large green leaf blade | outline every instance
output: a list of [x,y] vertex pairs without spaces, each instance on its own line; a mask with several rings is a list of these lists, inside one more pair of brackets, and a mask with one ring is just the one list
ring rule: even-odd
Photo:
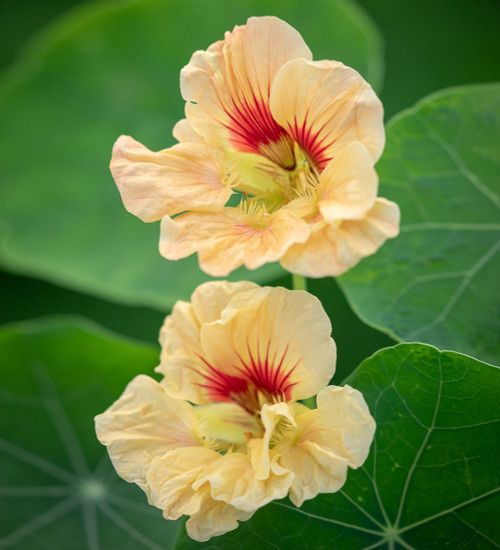
[[96,440],[93,417],[104,411],[121,393],[128,382],[138,373],[151,372],[157,361],[157,349],[120,338],[82,321],[72,323],[39,321],[31,324],[16,325],[0,331],[0,367],[2,374],[2,387],[0,391],[0,414],[2,421],[0,436],[0,467],[2,474],[0,493],[0,548],[31,550],[54,548],[72,550],[164,550],[171,548],[179,524],[165,521],[158,510],[147,505],[142,491],[118,478],[112,467],[105,448]]
[[181,531],[176,546],[177,550],[201,548],[213,550],[291,548],[355,550],[377,548],[389,550],[418,549],[441,550],[448,547],[458,550],[494,549],[500,545],[500,535],[495,514],[500,504],[500,480],[498,476],[498,463],[500,459],[500,415],[498,396],[500,373],[498,368],[454,352],[441,352],[434,347],[418,344],[402,344],[379,352],[363,362],[346,382],[362,391],[377,422],[376,438],[370,455],[363,468],[350,472],[344,489],[337,494],[320,496],[298,509],[284,501],[268,505],[236,530],[202,545],[191,540]]
[[[348,0],[320,0],[305,11],[300,0],[243,0],[239,2],[183,0],[135,0],[85,8],[65,19],[32,46],[32,54],[15,68],[0,93],[0,161],[4,183],[0,189],[0,262],[9,270],[40,277],[80,290],[127,303],[170,308],[177,299],[186,299],[197,285],[207,278],[198,268],[195,258],[169,263],[158,254],[159,224],[144,224],[125,211],[108,169],[112,145],[120,134],[129,134],[156,151],[172,145],[171,129],[183,115],[183,103],[179,89],[179,73],[195,49],[205,49],[236,24],[243,24],[250,15],[276,14],[301,30],[317,58],[337,58],[353,66],[376,85],[381,81],[381,50],[379,34],[364,13]],[[269,265],[255,272],[237,271],[231,279],[252,279],[260,282],[269,281],[282,273],[278,265]]]
[[497,361],[500,351],[500,288],[498,281],[500,260],[500,84],[492,84],[451,89],[431,96],[394,119],[388,126],[386,151],[377,167],[381,181],[381,193],[400,204],[402,215],[401,235],[338,280],[354,309],[369,323],[387,331],[403,341],[420,341],[469,354],[489,362]]

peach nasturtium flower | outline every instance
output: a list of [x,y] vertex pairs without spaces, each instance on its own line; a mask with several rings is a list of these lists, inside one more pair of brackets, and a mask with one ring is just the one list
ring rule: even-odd
[[[162,351],[158,372],[164,376],[160,383],[145,375],[137,376],[113,405],[95,419],[98,438],[106,446],[117,472],[127,481],[136,483],[146,492],[149,503],[161,509],[165,518],[174,519],[187,514],[187,531],[192,538],[202,541],[236,528],[239,521],[249,519],[256,510],[275,499],[289,498],[297,506],[319,494],[338,491],[345,482],[348,467],[358,468],[367,457],[376,427],[361,393],[350,387],[327,386],[335,370],[336,347],[330,335],[331,324],[319,301],[307,292],[265,287],[246,282],[208,282],[197,288],[190,303],[178,302],[162,328],[160,339]],[[317,409],[310,409],[298,401],[317,394]]]
[[276,17],[251,17],[245,26],[238,26],[204,51],[197,51],[181,72],[181,93],[186,102],[184,119],[175,126],[173,135],[180,142],[167,150],[152,152],[129,136],[121,136],[114,146],[111,169],[126,208],[145,222],[161,221],[160,253],[166,258],[176,260],[197,252],[201,269],[212,276],[224,276],[243,264],[251,270],[270,262],[280,261],[284,269],[308,277],[338,276],[376,250],[389,238],[395,237],[399,230],[399,209],[393,202],[377,197],[378,179],[374,167],[384,148],[383,106],[370,86],[356,71],[336,61],[313,61],[311,52],[298,32]]

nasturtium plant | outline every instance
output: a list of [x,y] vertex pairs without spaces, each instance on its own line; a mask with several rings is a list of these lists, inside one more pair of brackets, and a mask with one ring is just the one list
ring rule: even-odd
[[[359,78],[339,77],[340,87],[328,87],[308,69],[332,69],[332,58],[354,68],[378,91],[382,81],[381,37],[353,0],[319,0],[306,10],[302,0],[132,0],[83,6],[40,35],[1,81],[0,92],[0,161],[5,184],[0,189],[0,262],[7,270],[42,278],[107,299],[173,311],[161,329],[162,350],[109,332],[79,318],[57,318],[6,326],[0,330],[0,413],[2,428],[0,435],[0,548],[91,550],[289,549],[294,550],[487,550],[500,547],[499,511],[500,414],[498,397],[500,316],[499,253],[500,84],[474,85],[437,92],[388,123],[386,149],[373,171],[384,142],[381,105],[377,103],[377,147],[364,172],[353,152],[374,127],[357,96]],[[348,270],[346,250],[357,247],[357,260],[377,251],[389,219],[375,209],[367,227],[356,207],[339,214],[339,205],[351,206],[367,194],[388,197],[402,213],[401,235],[337,279],[357,316],[403,343],[380,351],[393,340],[352,322],[353,311],[340,307],[332,278],[310,281],[308,296],[304,276],[339,275],[342,271],[300,270],[293,264],[271,264],[255,271],[237,270],[228,277],[245,287],[245,280],[291,284],[295,290],[259,288],[231,295],[228,283],[207,283],[195,260],[165,261],[158,252],[158,226],[145,224],[126,213],[108,169],[113,141],[131,144],[130,134],[153,151],[173,145],[172,126],[183,117],[183,97],[188,102],[186,119],[176,128],[191,171],[204,170],[191,153],[197,148],[225,156],[235,143],[279,159],[288,183],[269,196],[261,191],[279,180],[273,168],[260,183],[251,161],[237,179],[231,162],[206,179],[236,188],[245,216],[259,205],[256,225],[237,226],[245,238],[259,240],[264,218],[279,204],[287,218],[292,205],[309,226],[318,241],[297,240],[313,261],[342,260]],[[250,33],[259,47],[228,50],[221,42],[194,56],[187,76],[179,94],[179,72],[195,50],[204,50],[253,15],[249,28],[263,20],[294,25],[314,53],[314,62],[296,54],[278,79],[280,94],[272,94],[271,65],[294,51],[289,32]],[[131,177],[132,206],[143,207],[151,171],[135,144],[118,152],[114,173],[120,188],[124,171]],[[224,144],[203,131],[203,112],[214,96],[224,107],[231,139]],[[334,372],[335,358],[329,316],[339,357],[335,379],[353,387],[303,390],[322,371],[325,385]],[[333,168],[328,173],[335,185],[323,187],[318,174],[334,161],[349,167],[344,178]],[[212,236],[205,221],[181,233],[190,248],[195,229]],[[184,207],[160,215],[178,224],[187,211]],[[191,188],[193,213],[207,197]],[[169,166],[172,182],[186,199],[178,173]],[[323,306],[316,331],[307,313]],[[153,202],[166,199],[163,188],[154,184]],[[282,118],[282,92],[292,106]],[[139,162],[123,166],[124,151]],[[258,296],[275,297],[261,309]],[[396,236],[399,219],[395,214],[391,238]],[[324,146],[340,147],[323,158]],[[162,167],[163,152],[150,154]],[[373,348],[379,351],[353,369]],[[318,357],[304,370],[304,357]],[[301,87],[309,101],[293,95]],[[236,255],[248,255],[241,246],[232,249]],[[187,533],[180,516],[190,517]],[[231,102],[220,101],[229,88]],[[352,221],[357,230],[342,232]],[[247,87],[257,74],[259,85]],[[223,275],[233,269],[207,272]]]
[[[202,544],[207,549],[243,548],[262,549],[281,547],[317,550],[332,546],[341,549],[379,548],[383,549],[442,548],[451,543],[455,549],[494,549],[500,542],[494,519],[500,496],[496,470],[499,458],[500,426],[497,391],[498,368],[466,356],[419,344],[402,344],[381,351],[363,362],[345,382],[362,392],[377,423],[376,437],[370,457],[362,468],[351,472],[341,493],[320,496],[297,509],[285,500],[267,506],[233,532]],[[116,336],[88,323],[60,319],[5,327],[0,334],[1,364],[4,380],[0,397],[3,425],[0,441],[0,457],[4,479],[1,490],[3,548],[35,548],[55,543],[62,548],[171,549],[180,524],[162,519],[160,513],[146,504],[143,492],[115,476],[105,450],[94,437],[92,416],[103,411],[135,374],[150,372],[157,361],[157,349]],[[182,528],[175,548],[186,549],[203,547],[184,536]]]
[[[380,86],[382,73],[381,40],[377,30],[361,9],[349,0],[319,0],[313,10],[304,10],[302,1],[258,0],[200,2],[193,0],[139,0],[122,4],[104,3],[83,9],[68,16],[32,45],[31,52],[13,68],[0,91],[0,160],[4,180],[10,183],[0,189],[0,261],[9,270],[44,278],[92,294],[127,303],[169,309],[177,299],[187,299],[194,288],[208,277],[198,269],[195,259],[167,263],[158,253],[158,226],[143,224],[125,212],[108,169],[113,141],[121,134],[132,135],[153,149],[165,148],[174,142],[171,132],[175,122],[183,116],[183,102],[179,92],[179,73],[195,49],[204,49],[237,24],[243,24],[249,16],[272,13],[299,28],[317,58],[338,59],[356,69],[375,87]],[[248,279],[260,282],[272,280],[284,272],[276,265],[271,265],[254,272],[239,271],[229,278],[235,280]]]
[[118,478],[112,467],[106,452],[95,437],[93,418],[118,396],[130,379],[137,374],[151,371],[157,360],[157,350],[144,344],[118,337],[87,322],[59,318],[55,320],[34,322],[6,327],[0,333],[0,367],[2,374],[2,387],[0,391],[0,414],[2,421],[0,440],[0,462],[2,474],[0,493],[0,548],[35,550],[42,548],[83,549],[164,550],[171,547],[179,525],[175,522],[164,522],[160,511],[148,506],[140,490]]
[[500,186],[498,177],[500,166],[500,84],[461,87],[437,93],[421,101],[413,108],[395,117],[388,125],[386,149],[377,167],[383,193],[399,204],[401,211],[401,233],[398,239],[386,244],[379,254],[367,259],[338,280],[356,312],[369,323],[385,330],[402,341],[420,341],[469,354],[489,362],[496,362],[500,353],[500,287],[497,280],[500,267]]
[[[379,549],[392,550],[442,549],[448,547],[460,550],[496,549],[500,543],[495,513],[500,505],[500,488],[497,471],[500,454],[500,412],[498,408],[498,368],[454,352],[442,352],[431,346],[419,344],[400,344],[380,351],[363,362],[345,382],[362,392],[377,423],[377,431],[370,457],[359,470],[351,471],[344,489],[333,495],[321,495],[297,509],[286,501],[270,504],[233,532],[213,540],[203,546],[204,550],[293,548],[315,550],[334,548],[341,550]],[[181,530],[175,550],[193,550],[202,546],[187,538]]]

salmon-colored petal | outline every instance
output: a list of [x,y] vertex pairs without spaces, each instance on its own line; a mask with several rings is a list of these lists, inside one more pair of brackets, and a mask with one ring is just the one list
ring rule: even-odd
[[264,428],[264,433],[262,438],[252,438],[248,443],[248,449],[255,475],[259,479],[267,479],[271,471],[271,440],[279,433],[285,432],[289,436],[296,431],[297,426],[294,419],[297,407],[301,404],[293,403],[281,402],[270,405],[264,404],[261,410],[261,421]]
[[106,411],[95,418],[97,436],[101,443],[107,446],[109,455],[118,474],[127,481],[136,483],[145,489],[146,472],[152,460],[170,450],[180,447],[202,446],[198,434],[197,420],[189,403],[171,398],[161,385],[148,376],[139,375],[130,382],[120,398]]
[[167,316],[160,332],[160,342],[162,349],[160,357],[160,365],[155,369],[165,377],[162,382],[168,390],[170,395],[196,403],[207,402],[203,397],[203,391],[197,383],[196,371],[205,366],[202,360],[203,350],[200,343],[200,332],[202,324],[213,322],[219,319],[222,312],[234,294],[255,288],[260,288],[256,284],[245,281],[231,283],[224,281],[212,281],[198,286],[191,298],[191,303],[180,301],[175,304],[171,314]]
[[234,296],[240,293],[252,290],[256,290],[260,288],[258,284],[248,281],[239,281],[235,282],[221,281],[212,281],[201,284],[196,288],[191,297],[191,303],[196,316],[200,324],[204,324],[216,322],[220,319],[222,313]]
[[334,454],[313,442],[309,441],[304,441],[296,445],[287,447],[279,445],[274,449],[281,454],[281,464],[295,473],[295,479],[290,488],[289,498],[295,506],[301,506],[304,501],[313,498],[321,493],[334,493],[341,489],[347,479],[347,460]]
[[174,137],[178,142],[199,143],[204,143],[202,137],[194,131],[190,124],[188,120],[184,118],[178,121],[175,125],[173,129],[172,133]]
[[210,491],[210,487],[207,483],[204,488],[198,491],[202,499],[199,510],[190,517],[186,523],[186,529],[189,537],[200,542],[204,542],[215,536],[221,535],[238,527],[238,521],[247,521],[254,513],[238,509],[228,504],[223,501],[215,500],[211,497]]
[[280,68],[290,60],[300,57],[311,59],[311,52],[298,32],[286,23],[274,17],[251,17],[245,26],[235,27],[233,31],[225,34],[225,39],[214,44],[206,51],[195,52],[189,63],[181,72],[181,92],[186,102],[186,115],[195,131],[204,137],[207,142],[229,145],[240,151],[261,153],[265,151],[268,158],[287,156],[290,162],[290,144],[285,132],[273,119],[269,110],[269,95],[272,83]]
[[221,152],[198,143],[186,143],[178,144],[169,149],[154,153],[129,136],[120,136],[114,147],[110,168],[121,194],[123,202],[128,211],[147,222],[157,221],[166,215],[173,215],[183,211],[201,208],[206,211],[216,211],[222,209],[232,194],[232,190],[226,182],[225,157]]
[[320,391],[317,398],[318,408],[304,412],[295,417],[296,428],[293,433],[289,434],[288,439],[278,443],[273,449],[281,455],[281,463],[283,467],[294,472],[295,478],[290,490],[290,498],[297,507],[305,500],[313,498],[320,493],[330,493],[338,491],[345,482],[348,467],[357,468],[363,464],[368,455],[375,431],[375,424],[361,393],[348,386],[342,387],[329,386]]
[[377,196],[378,184],[378,177],[373,167],[373,162],[366,148],[359,142],[355,141],[349,144],[329,163],[321,175],[320,182],[317,192],[318,196],[317,206],[324,220],[330,223],[342,220],[354,219],[355,220],[363,218],[373,205]]
[[352,141],[359,141],[366,147],[375,162],[380,156],[384,147],[385,137],[383,123],[383,107],[369,84],[354,70],[337,61],[311,61],[304,59],[296,59],[290,61],[282,67],[276,76],[271,89],[270,104],[271,113],[275,119],[300,146],[320,171],[324,169],[330,160],[336,156],[340,150]]
[[318,222],[311,227],[311,234],[308,240],[302,244],[296,244],[289,248],[281,260],[282,266],[289,271],[309,277],[339,276],[355,265],[363,258],[376,252],[387,239],[397,236],[399,229],[399,207],[394,203],[382,198],[377,198],[373,206],[361,220],[349,220],[336,224],[329,224],[325,221]]
[[198,511],[201,505],[202,497],[192,486],[200,475],[204,472],[209,465],[220,458],[219,453],[203,447],[184,447],[167,452],[163,456],[154,458],[151,463],[146,475],[147,483],[146,490],[148,497],[149,503],[163,510],[163,516],[167,519],[177,519],[183,515],[190,515]]
[[208,394],[215,401],[234,401],[251,412],[260,410],[263,401],[303,399],[315,394],[329,382],[335,370],[336,348],[331,336],[331,324],[319,301],[307,292],[265,287],[235,295],[223,312],[220,321],[202,326],[200,339],[206,360],[206,369],[199,373],[206,379],[204,383]]
[[[330,493],[339,490],[345,482],[347,473],[348,459],[341,454],[336,454],[330,446],[320,444],[337,436],[337,431],[331,429],[330,424],[341,425],[348,410],[332,410],[339,416],[328,424],[316,410],[311,410],[301,404],[283,402],[262,406],[261,417],[265,430],[263,438],[249,441],[248,446],[256,476],[266,479],[270,470],[271,456],[278,454],[281,467],[293,473],[293,480],[290,489],[290,497],[293,503],[300,506],[304,500],[315,497],[319,493]],[[318,437],[314,438],[314,428],[326,433],[323,438]],[[349,419],[345,422],[350,426]],[[316,423],[311,419],[318,419]]]
[[346,459],[350,467],[356,468],[362,465],[366,459],[375,433],[375,422],[371,416],[367,405],[361,393],[347,385],[343,387],[330,386],[320,391],[317,397],[317,409],[309,411],[297,417],[296,421],[302,434],[301,440],[313,442],[335,454]]
[[206,482],[210,483],[212,499],[223,501],[241,510],[253,512],[273,500],[284,498],[287,494],[294,477],[292,472],[284,469],[278,464],[278,455],[272,453],[270,470],[267,479],[257,479],[249,456],[241,453],[228,453],[210,464],[199,478],[195,485]]
[[[210,282],[201,286],[193,296],[193,304],[180,303],[176,305],[161,331],[162,352],[160,366],[156,369],[164,375],[164,382],[170,394],[199,404],[217,402],[234,402],[252,414],[261,409],[262,402],[276,398],[301,399],[313,395],[328,383],[334,373],[336,354],[335,345],[330,336],[332,326],[318,299],[303,291],[291,291],[281,288],[261,288],[249,283]],[[248,432],[255,432],[254,428],[245,422],[236,422]],[[200,323],[198,315],[203,314],[207,322]],[[234,289],[232,296],[220,310],[224,302]],[[219,310],[217,319],[215,310]]]
[[216,213],[194,212],[180,215],[174,219],[164,217],[161,224],[160,253],[168,259],[174,260],[186,257],[198,251],[200,267],[208,274],[217,277],[225,277],[232,271],[242,265],[251,270],[256,269],[267,263],[277,261],[293,243],[305,241],[309,234],[309,226],[290,211],[279,210],[270,214],[259,212],[247,212],[241,208],[225,208],[222,212]]
[[257,477],[265,477],[269,469],[271,453],[280,455],[279,462],[284,469],[293,472],[294,476],[290,491],[290,498],[295,505],[300,506],[304,500],[313,498],[320,493],[330,493],[338,491],[345,482],[348,466],[355,468],[359,467],[367,457],[375,429],[375,423],[361,394],[349,386],[339,387],[330,386],[319,391],[317,402],[318,408],[311,410],[304,406],[296,403],[279,403],[262,406],[261,419],[265,430],[262,438],[254,438],[247,443],[253,466]]
[[216,452],[203,448],[183,448],[169,452],[153,461],[147,475],[148,485],[147,490],[150,504],[163,510],[163,516],[167,519],[178,519],[182,514],[191,516],[186,525],[189,536],[195,540],[204,541],[238,527],[238,520],[246,520],[250,518],[253,512],[237,509],[223,501],[214,499],[211,494],[211,488],[205,479],[201,479],[212,463],[220,461],[222,457]]

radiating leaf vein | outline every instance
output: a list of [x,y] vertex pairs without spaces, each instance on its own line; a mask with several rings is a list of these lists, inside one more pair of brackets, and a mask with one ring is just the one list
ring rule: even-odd
[[0,548],[7,548],[33,534],[42,528],[53,523],[61,518],[79,505],[77,499],[70,497],[60,502],[48,510],[29,521],[16,530],[11,533],[6,537],[0,540]]
[[274,505],[283,507],[302,515],[306,516],[310,518],[342,526],[348,528],[378,536],[382,536],[382,532],[369,529],[356,525],[329,518],[311,513],[299,508],[293,507],[277,501]]
[[401,518],[406,500],[407,493],[415,470],[422,454],[425,448],[436,423],[438,413],[442,394],[443,382],[443,376],[441,360],[441,356],[440,354],[438,362],[440,374],[440,381],[436,396],[436,400],[432,419],[431,423],[413,460],[411,465],[402,491],[397,514],[394,524],[395,528],[399,528]]
[[482,495],[476,496],[468,500],[458,504],[454,506],[418,521],[408,525],[400,527],[399,530],[402,533],[408,531],[426,523],[428,523],[443,516],[465,507],[470,504],[475,503],[480,500],[488,497],[500,491],[500,487],[496,487],[495,489],[488,491]]
[[0,439],[0,449],[21,461],[64,482],[72,484],[78,481],[78,477],[54,464],[36,455],[1,438]]
[[59,397],[55,386],[51,378],[47,367],[41,363],[33,363],[31,366],[33,376],[39,388],[41,397],[48,415],[58,435],[64,449],[76,474],[82,477],[90,476],[90,470],[80,443],[74,431],[73,426]]
[[100,511],[118,527],[120,528],[131,537],[138,542],[142,544],[150,550],[166,550],[138,531],[128,522],[105,503],[99,503],[99,507]]

